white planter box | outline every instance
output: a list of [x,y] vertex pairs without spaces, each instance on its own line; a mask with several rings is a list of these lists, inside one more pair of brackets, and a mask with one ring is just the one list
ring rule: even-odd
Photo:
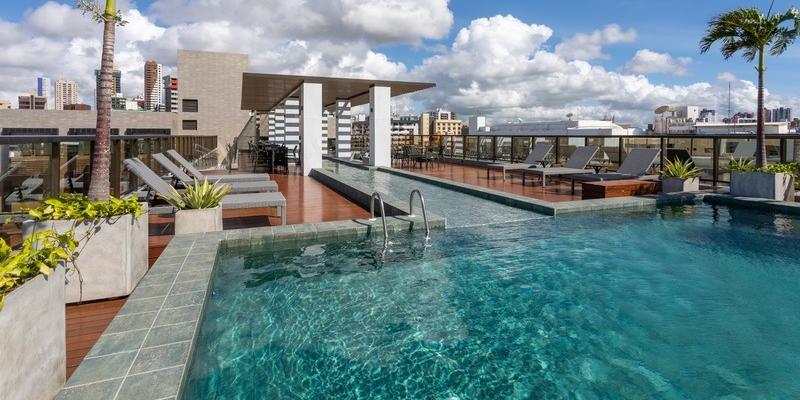
[[178,210],[175,214],[175,235],[195,233],[223,231],[223,213],[221,205],[210,209],[184,210]]
[[731,175],[730,190],[730,194],[734,196],[757,198],[762,198],[781,201],[794,201],[794,183],[792,178],[788,175],[783,173],[743,172],[734,171]]
[[18,287],[5,297],[5,304],[0,313],[0,347],[0,387],[2,391],[1,397],[5,399],[53,399],[64,385],[66,373],[65,309],[64,268],[59,266],[49,278],[39,276]]
[[662,192],[665,193],[690,192],[694,192],[699,191],[700,178],[681,179],[677,178],[664,178],[662,181]]
[[[78,249],[80,253],[76,261],[83,280],[82,298],[78,273],[72,269],[67,273],[66,302],[71,303],[126,296],[131,293],[148,270],[148,215],[144,212],[137,218],[130,214],[102,220],[98,226],[100,228],[86,241],[81,243]],[[74,228],[76,240],[83,238],[94,225],[90,223],[80,223],[70,220],[60,220],[58,221],[26,221],[22,227],[23,237],[28,237],[35,231],[41,231],[51,229],[57,232],[65,232]]]

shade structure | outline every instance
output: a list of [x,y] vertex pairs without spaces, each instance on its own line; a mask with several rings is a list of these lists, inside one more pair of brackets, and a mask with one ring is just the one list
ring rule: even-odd
[[322,96],[323,108],[329,110],[335,109],[337,99],[344,99],[350,101],[352,107],[369,103],[369,89],[374,86],[385,87],[391,87],[391,96],[397,96],[435,87],[435,83],[397,81],[362,79],[330,77],[250,73],[243,73],[241,109],[268,112],[280,105],[282,101],[297,92],[303,83],[317,83],[322,84]]

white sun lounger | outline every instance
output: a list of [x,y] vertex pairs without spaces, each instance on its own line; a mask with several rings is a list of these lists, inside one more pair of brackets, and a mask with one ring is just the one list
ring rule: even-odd
[[593,145],[591,146],[585,146],[576,148],[563,167],[535,168],[517,169],[513,171],[522,172],[523,178],[523,186],[525,183],[525,175],[530,174],[541,176],[541,181],[543,188],[546,184],[547,176],[562,176],[592,172],[592,170],[586,168],[589,163],[594,157],[599,150],[598,146]]
[[[256,182],[250,181],[244,181],[242,182],[219,182],[219,184],[228,186],[232,193],[244,193],[267,192],[273,192],[278,191],[278,186],[276,182],[272,181],[260,181]],[[169,172],[173,175],[173,177],[185,185],[193,184],[194,179],[188,175],[179,167],[170,161],[164,154],[153,154],[153,158]],[[201,180],[208,179],[209,182],[218,182],[213,175],[197,179]]]
[[[282,225],[286,224],[286,200],[282,193],[278,192],[272,192],[268,193],[230,194],[224,197],[221,203],[223,210],[276,207],[279,211]],[[123,161],[124,165],[133,173],[145,182],[146,185],[154,192],[163,196],[169,196],[173,194],[173,187],[145,165],[139,159],[127,159]]]
[[493,163],[487,165],[487,179],[489,179],[491,170],[502,170],[504,181],[506,178],[506,171],[516,169],[529,168],[542,165],[543,162],[545,162],[553,147],[551,144],[545,143],[540,143],[535,145],[534,149],[531,150],[523,163]]
[[616,173],[590,174],[580,174],[571,176],[572,182],[572,192],[574,195],[575,181],[604,181],[613,180],[636,179],[646,180],[649,179],[657,179],[659,175],[646,175],[660,154],[660,149],[638,148],[634,148],[628,155]]
[[173,149],[165,151],[169,156],[177,162],[193,177],[202,180],[208,177],[209,180],[218,180],[222,183],[251,182],[269,181],[270,179],[269,175],[265,173],[261,174],[240,174],[232,175],[210,176],[206,176],[200,171],[190,162]]

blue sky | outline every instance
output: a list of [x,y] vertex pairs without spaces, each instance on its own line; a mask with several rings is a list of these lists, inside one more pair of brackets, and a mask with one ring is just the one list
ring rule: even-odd
[[[207,50],[243,52],[251,55],[251,69],[259,71],[351,75],[438,81],[437,92],[423,95],[404,105],[449,106],[463,113],[482,111],[500,118],[518,114],[531,119],[547,119],[573,110],[595,116],[611,113],[643,122],[654,105],[669,102],[691,102],[703,106],[719,108],[728,86],[719,80],[721,73],[734,83],[736,107],[751,108],[754,68],[739,57],[725,62],[716,50],[701,56],[697,45],[710,17],[739,6],[769,7],[769,1],[607,0],[516,1],[432,0],[306,0],[311,10],[332,6],[316,17],[325,28],[299,27],[294,10],[304,5],[288,1],[118,0],[132,21],[118,41],[118,61],[125,74],[126,94],[135,95],[141,83],[141,64],[144,59],[157,59],[170,69],[177,47]],[[73,5],[73,1],[4,1],[0,6],[0,31],[4,20],[20,32],[32,32],[30,47],[0,42],[0,49],[19,59],[35,59],[35,54],[25,54],[27,47],[53,53],[49,65],[0,58],[0,98],[28,90],[28,75],[44,74],[78,80],[85,98],[91,95],[92,49],[98,48],[99,32],[68,7],[52,7],[54,3]],[[772,104],[799,105],[797,67],[800,60],[800,44],[796,44],[784,56],[768,59],[767,86]],[[599,35],[617,24],[617,34],[630,34],[626,39],[600,41],[595,50],[603,56],[575,56],[556,47],[579,36]],[[60,36],[45,24],[37,24],[25,16],[36,11],[66,32]],[[458,52],[451,47],[462,29],[467,29],[472,39]],[[498,48],[498,66],[483,66],[485,55]],[[636,67],[637,56],[644,50],[652,61],[647,67]],[[410,13],[421,12],[406,20],[396,8],[398,1]],[[775,9],[784,10],[793,3],[787,0],[776,0]],[[333,53],[326,39],[344,47]],[[568,82],[560,87],[548,86],[557,78]],[[660,68],[654,56],[670,65]],[[514,86],[515,77],[523,83]]]

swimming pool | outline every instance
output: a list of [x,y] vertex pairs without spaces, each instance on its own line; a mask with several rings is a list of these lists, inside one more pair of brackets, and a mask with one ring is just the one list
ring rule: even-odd
[[800,220],[742,209],[697,205],[633,212],[581,215],[435,232],[428,248],[419,234],[394,237],[391,252],[382,257],[377,240],[317,244],[260,252],[226,251],[218,261],[184,397],[190,399],[221,398],[271,399],[276,398],[426,398],[449,399],[502,398],[753,398],[797,398],[800,394],[800,311],[796,308],[800,301]]
[[[448,227],[461,227],[482,225],[494,223],[504,223],[548,217],[542,214],[513,207],[415,180],[376,170],[365,170],[332,161],[325,161],[323,165],[328,170],[337,174],[346,179],[363,185],[398,200],[403,204],[407,204],[409,194],[414,189],[420,189],[425,198],[427,211],[446,217]],[[417,208],[418,200],[414,200]]]

